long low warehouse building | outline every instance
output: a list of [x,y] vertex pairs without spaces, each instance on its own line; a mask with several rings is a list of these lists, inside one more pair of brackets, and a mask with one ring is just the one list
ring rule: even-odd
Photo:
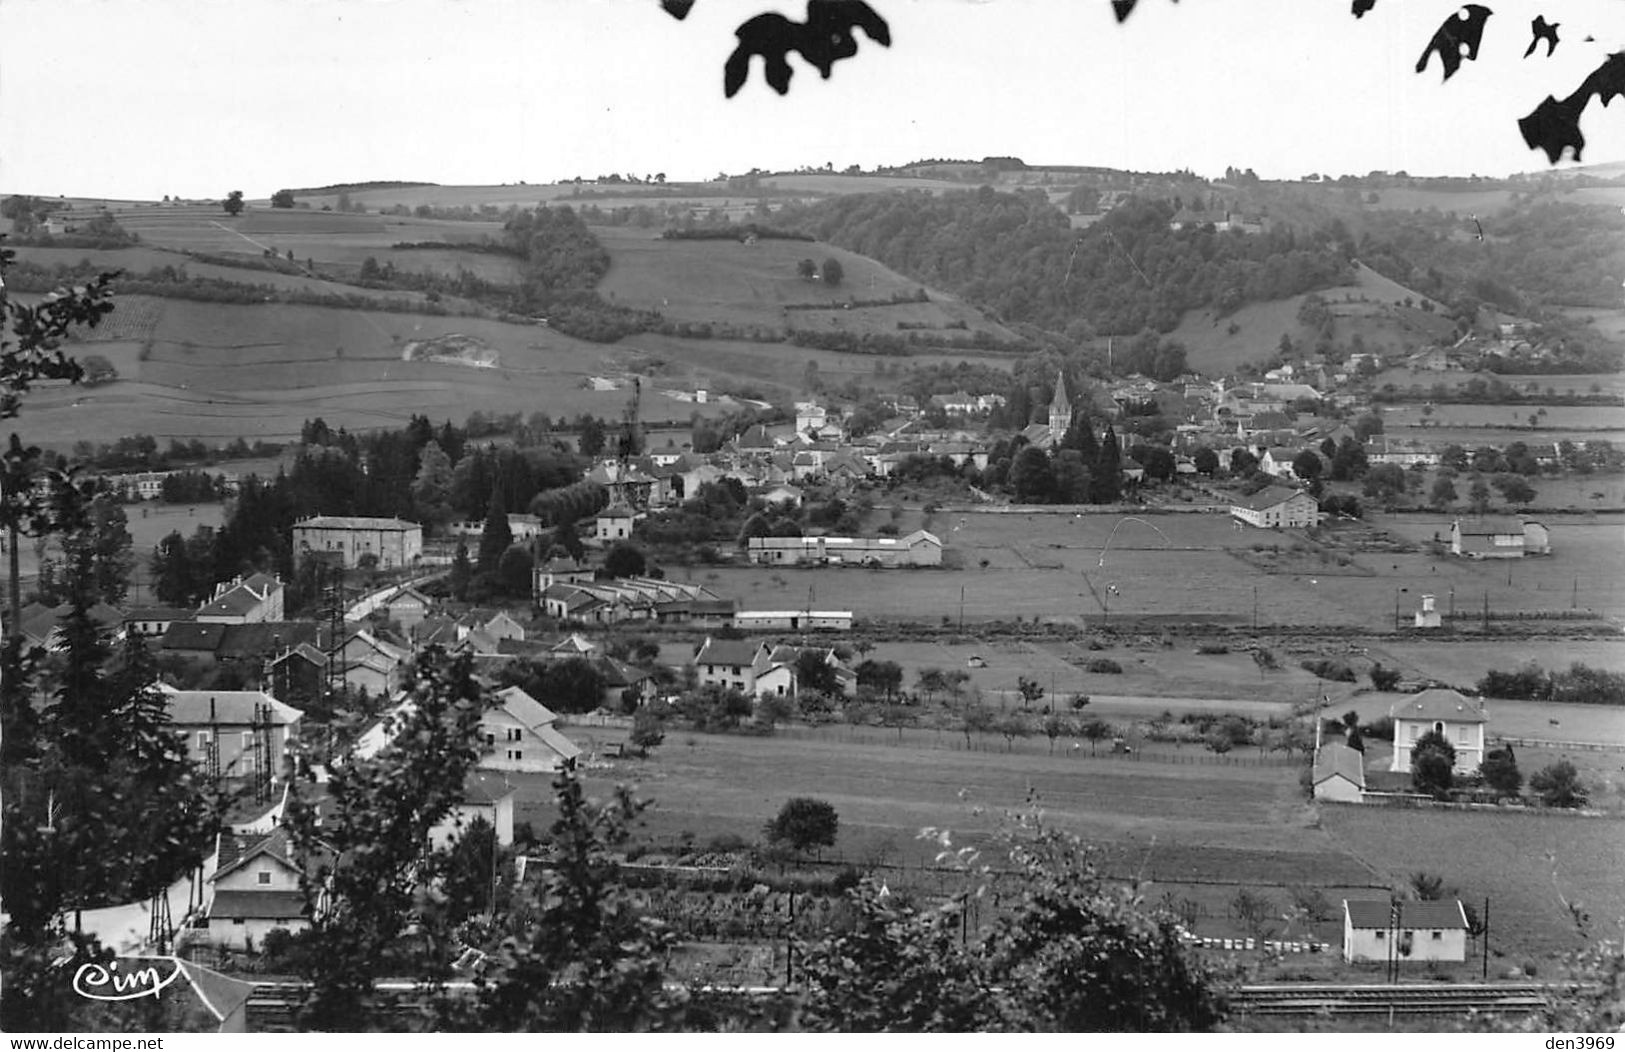
[[926,530],[917,530],[903,537],[751,537],[748,542],[749,558],[754,563],[770,565],[798,565],[821,564],[880,566],[939,566],[942,562],[943,545],[941,539]]

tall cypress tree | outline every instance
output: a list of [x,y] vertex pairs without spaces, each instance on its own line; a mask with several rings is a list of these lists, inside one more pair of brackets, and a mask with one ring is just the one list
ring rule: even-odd
[[493,490],[478,551],[477,568],[480,572],[495,572],[503,553],[514,543],[500,489]]
[[1121,457],[1119,442],[1112,427],[1108,425],[1102,439],[1091,477],[1091,502],[1099,504],[1114,503],[1120,498],[1122,490]]

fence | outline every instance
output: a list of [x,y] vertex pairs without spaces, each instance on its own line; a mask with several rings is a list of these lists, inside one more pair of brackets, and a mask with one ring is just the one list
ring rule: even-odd
[[1503,744],[1528,748],[1607,752],[1625,752],[1625,743],[1608,743],[1561,741],[1557,740],[1499,737],[1498,741]]

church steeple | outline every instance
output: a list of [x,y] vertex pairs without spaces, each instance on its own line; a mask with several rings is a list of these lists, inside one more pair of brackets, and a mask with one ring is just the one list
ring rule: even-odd
[[1064,437],[1070,426],[1072,418],[1072,406],[1066,390],[1064,370],[1058,372],[1054,395],[1049,410],[1048,428],[1051,435],[1057,442]]

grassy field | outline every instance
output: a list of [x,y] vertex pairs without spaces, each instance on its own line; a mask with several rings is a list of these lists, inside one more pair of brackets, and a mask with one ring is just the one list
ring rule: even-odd
[[[1273,301],[1250,303],[1224,316],[1207,309],[1188,312],[1169,337],[1186,345],[1191,369],[1215,376],[1230,373],[1243,364],[1262,362],[1276,354],[1281,335],[1289,335],[1297,345],[1312,340],[1296,317],[1306,294]],[[1431,316],[1397,306],[1406,298],[1419,299],[1416,293],[1360,265],[1355,283],[1321,291],[1317,294],[1328,301],[1339,322],[1340,338],[1350,338],[1356,330],[1371,348],[1411,349],[1428,343]]]
[[1596,939],[1620,940],[1625,912],[1625,883],[1618,878],[1625,869],[1625,820],[1587,819],[1545,814],[1489,813],[1338,806],[1322,809],[1322,825],[1334,839],[1385,876],[1401,884],[1416,871],[1436,874],[1481,909],[1484,897],[1491,898],[1491,954],[1528,954],[1540,959],[1581,948],[1583,942],[1563,901],[1579,904],[1591,917],[1587,932]]
[[[786,732],[769,738],[673,733],[651,759],[593,766],[587,780],[596,793],[621,780],[639,783],[640,794],[654,801],[642,835],[657,842],[675,843],[686,830],[701,842],[730,832],[752,841],[786,798],[802,794],[828,799],[841,815],[841,834],[834,852],[842,857],[921,865],[938,849],[916,837],[922,827],[951,828],[957,843],[987,844],[1012,812],[1036,798],[1048,821],[1084,836],[1101,848],[1110,868],[1164,879],[1277,880],[1301,879],[1327,883],[1362,883],[1367,874],[1312,828],[1312,811],[1302,803],[1294,765],[1255,766],[1131,761],[1060,750],[1051,757],[1046,740],[1019,740],[1007,751],[1002,739],[981,740],[968,752],[960,735],[927,731],[897,732],[878,729],[827,728]],[[567,732],[585,744],[621,739],[623,732],[567,727]],[[544,793],[533,795],[518,817],[535,820],[549,810]]]
[[[295,438],[304,420],[319,415],[335,426],[358,428],[401,425],[414,413],[461,421],[474,411],[618,416],[627,398],[625,392],[585,390],[586,376],[614,369],[613,348],[575,340],[541,326],[524,326],[479,319],[353,311],[319,307],[222,305],[164,300],[150,332],[151,348],[145,359],[119,358],[120,381],[100,387],[41,389],[30,395],[27,406],[30,439],[60,448],[82,438],[105,440],[136,433],[214,441],[236,437]],[[485,369],[402,358],[406,343],[457,332],[482,340],[500,355],[499,368]],[[698,407],[651,392],[644,394],[643,415],[648,420],[687,419],[694,411],[717,412],[723,407]]]
[[[1122,515],[939,513],[930,524],[947,545],[942,569],[880,570],[843,567],[796,568],[724,567],[681,570],[756,609],[800,608],[812,595],[815,606],[853,610],[857,617],[951,624],[964,621],[1024,619],[1120,628],[1188,620],[1240,627],[1260,626],[1346,625],[1353,629],[1388,630],[1394,626],[1396,608],[1407,624],[1423,593],[1435,594],[1443,609],[1453,588],[1461,618],[1480,610],[1487,593],[1492,612],[1569,610],[1571,604],[1615,617],[1625,613],[1617,522],[1552,519],[1554,555],[1511,564],[1429,556],[1421,547],[1436,532],[1448,538],[1449,521],[1425,516],[1372,516],[1388,539],[1364,526],[1331,530],[1317,543],[1297,533],[1235,528],[1228,516],[1216,514],[1155,515],[1143,520]],[[1395,538],[1416,547],[1408,551],[1390,550]]]
[[[912,295],[922,286],[865,257],[822,243],[767,239],[748,246],[732,240],[665,240],[657,232],[612,226],[594,230],[614,259],[612,269],[598,289],[605,297],[622,304],[658,310],[674,320],[896,334],[898,321],[941,327],[957,320],[1006,340],[1014,335],[946,294],[928,289],[932,303],[841,310],[841,305],[852,299],[888,299],[895,294]],[[803,258],[839,260],[845,274],[841,285],[833,287],[800,279],[795,268]],[[834,311],[784,311],[785,304],[831,303]]]
[[[153,550],[164,537],[176,530],[189,537],[199,525],[218,527],[223,523],[223,504],[171,505],[155,501],[125,506],[129,532],[132,538],[131,553],[135,561],[129,598],[129,604],[157,602],[152,593],[149,560]],[[32,581],[38,574],[38,549],[32,540],[25,538],[19,550],[20,580]],[[54,541],[49,551],[51,558],[60,558]]]

